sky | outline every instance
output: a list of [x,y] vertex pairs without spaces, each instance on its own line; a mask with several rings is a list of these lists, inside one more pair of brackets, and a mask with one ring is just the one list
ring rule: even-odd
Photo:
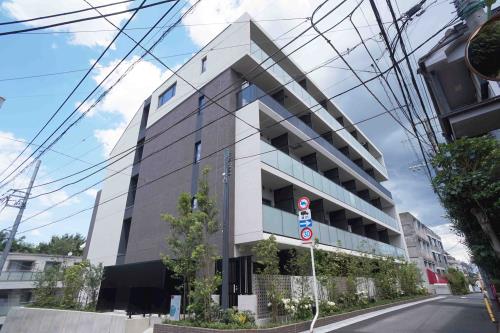
[[[72,113],[70,122],[87,113],[44,155],[32,194],[41,196],[30,200],[18,233],[34,244],[49,239],[53,234],[75,233],[87,234],[92,204],[105,172],[99,172],[86,180],[48,194],[70,180],[76,180],[80,177],[72,177],[62,182],[50,182],[102,161],[107,155],[139,106],[172,73],[149,56],[138,62],[118,84],[112,85],[142,54],[137,47],[95,93],[85,100],[93,90],[135,45],[123,34],[118,37],[92,71],[34,143],[41,145],[50,132]],[[61,105],[67,96],[116,35],[116,27],[101,19],[16,34],[0,36],[0,95],[7,99],[0,111],[0,171],[5,169]],[[304,0],[277,0],[202,0],[153,50],[170,68],[177,68],[228,25],[247,11],[281,47],[297,34],[302,36],[283,50],[304,70],[308,71],[334,56],[334,51],[320,37],[293,53],[296,48],[315,36],[312,30],[301,33],[311,25],[306,20],[320,2]],[[390,179],[383,184],[392,192],[398,212],[409,211],[439,234],[445,248],[458,259],[469,261],[468,254],[459,237],[454,234],[434,193],[416,154],[417,144],[391,117],[385,115],[358,125],[383,153]],[[0,2],[0,23],[89,8],[83,0],[48,1],[26,0],[5,0]],[[444,0],[427,0],[425,13],[410,22],[407,32],[411,44],[406,48],[413,49],[454,17],[454,7]],[[359,83],[339,58],[331,64],[313,71],[309,76],[328,96],[332,96]],[[345,56],[354,69],[370,70],[371,60],[361,47],[353,48],[359,41],[351,25],[346,20],[327,34],[337,49],[351,51]],[[362,86],[333,100],[354,123],[384,110]],[[352,17],[364,38],[373,37],[365,43],[377,59],[384,51],[369,1],[365,0]],[[138,41],[172,4],[168,3],[139,11],[128,24],[126,32]],[[0,25],[0,32],[43,26],[66,20],[98,15],[94,10],[77,14],[10,25]],[[329,16],[318,26],[322,31],[340,20],[361,0],[349,0]],[[175,22],[196,0],[181,0],[157,27],[165,27]],[[11,188],[26,188],[33,166],[6,187],[0,189],[0,194]],[[0,229],[9,228],[17,213],[15,208],[6,208],[0,214]],[[393,108],[379,82],[375,80],[368,85],[384,104]],[[100,9],[103,14],[138,7],[141,1],[130,2]],[[130,17],[131,12],[108,17],[115,25],[122,26]],[[428,51],[443,33],[414,53],[413,62]],[[376,0],[384,23],[391,19],[384,1]],[[9,170],[17,166],[37,148],[31,144]],[[398,1],[398,12],[405,12],[418,1]],[[143,45],[149,47],[159,35],[159,29],[155,29],[144,40]],[[322,16],[338,2],[330,1],[317,14]],[[102,91],[113,86],[112,90],[93,107]],[[93,6],[111,3],[111,0],[91,0]],[[386,69],[388,56],[386,52],[378,63]],[[362,78],[369,78],[371,73],[359,72]],[[390,76],[389,81],[395,86],[395,81]],[[57,221],[74,214],[71,218]]]

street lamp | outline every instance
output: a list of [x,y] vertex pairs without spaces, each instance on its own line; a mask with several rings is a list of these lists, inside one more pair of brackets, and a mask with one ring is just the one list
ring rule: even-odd
[[0,98],[0,108],[1,108],[5,100],[5,97],[4,99],[1,95]]

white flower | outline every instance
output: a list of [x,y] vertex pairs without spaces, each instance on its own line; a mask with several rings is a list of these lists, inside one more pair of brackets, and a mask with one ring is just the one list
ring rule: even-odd
[[270,302],[266,305],[269,307],[273,306],[272,305],[272,303]]
[[326,303],[330,306],[335,306],[335,302],[329,301]]

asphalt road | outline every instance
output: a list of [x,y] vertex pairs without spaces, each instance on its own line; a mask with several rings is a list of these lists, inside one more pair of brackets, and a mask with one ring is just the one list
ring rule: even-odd
[[449,296],[443,299],[409,307],[405,309],[399,310],[375,317],[331,332],[340,333],[352,333],[356,332],[371,333],[407,333],[420,332],[430,333],[434,332],[447,333],[496,333],[496,326],[490,320],[483,302],[482,294],[478,293],[464,296]]

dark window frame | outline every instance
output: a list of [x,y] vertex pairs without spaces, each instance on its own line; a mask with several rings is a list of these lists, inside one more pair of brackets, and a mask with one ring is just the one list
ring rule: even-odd
[[175,96],[176,92],[176,82],[175,82],[161,94],[159,95],[158,100],[158,107],[160,107],[165,104]]
[[201,145],[201,141],[197,141],[195,144],[194,149],[194,163],[196,164],[200,162],[201,158],[201,151],[202,147]]
[[206,72],[207,68],[207,56],[204,56],[201,60],[201,73],[202,73]]

